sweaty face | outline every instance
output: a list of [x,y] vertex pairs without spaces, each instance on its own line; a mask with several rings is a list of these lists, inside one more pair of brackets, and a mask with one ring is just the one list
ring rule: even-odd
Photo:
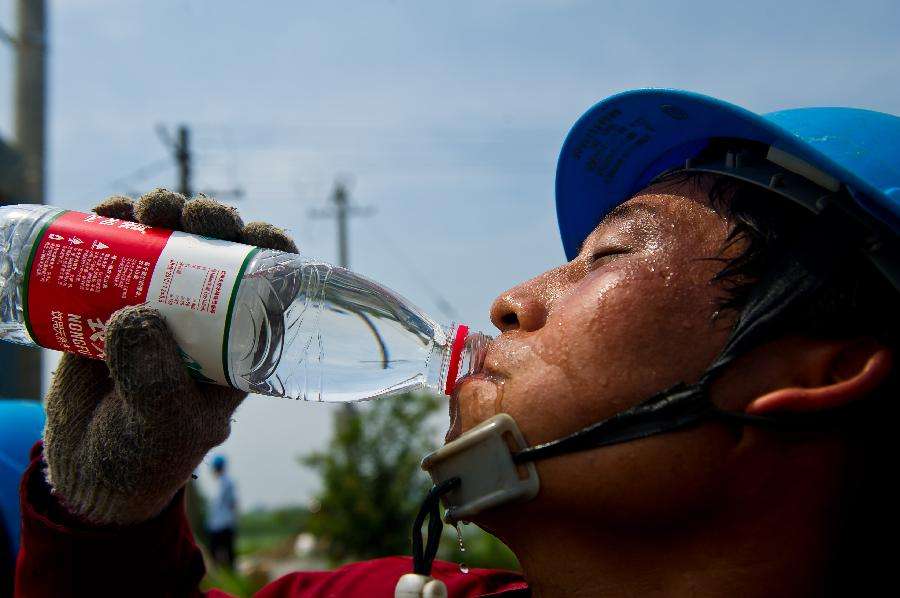
[[[709,365],[723,345],[733,319],[714,316],[722,291],[710,281],[722,267],[721,252],[730,229],[728,221],[707,205],[705,190],[669,186],[646,189],[617,208],[595,228],[574,260],[507,291],[497,298],[491,309],[492,321],[502,332],[489,349],[483,373],[461,383],[452,402],[449,440],[501,411],[513,416],[530,445],[554,440],[636,404],[675,383],[695,380]],[[620,476],[597,450],[539,462],[543,494],[554,494],[555,478],[562,486],[579,476]],[[631,474],[655,475],[641,465],[641,457],[628,456]],[[655,461],[665,468],[665,458]]]

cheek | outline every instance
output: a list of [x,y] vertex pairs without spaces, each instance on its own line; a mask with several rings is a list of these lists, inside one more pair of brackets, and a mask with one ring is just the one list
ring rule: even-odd
[[603,306],[611,295],[622,292],[623,273],[609,271],[587,279],[564,298],[558,300],[545,326],[524,345],[519,346],[507,356],[506,365],[512,363],[515,374],[505,382],[501,407],[515,418],[529,442],[534,443],[551,440],[613,413],[604,399],[616,377],[615,355],[603,338]]
[[594,340],[598,371],[591,372],[594,379],[601,373],[600,380],[615,379],[615,392],[612,399],[629,405],[677,382],[694,380],[709,365],[725,338],[712,328],[712,315],[716,308],[714,288],[708,283],[715,272],[708,262],[674,260],[664,254],[658,260],[647,259],[631,265],[623,276],[624,280],[611,292],[599,295],[593,303],[583,302],[582,309],[594,308],[598,315],[583,329],[583,335]]
[[541,442],[556,438],[614,414],[677,382],[694,380],[711,362],[724,338],[711,334],[710,319],[714,305],[706,273],[681,267],[677,278],[672,274],[675,270],[663,263],[640,262],[629,266],[590,275],[556,302],[545,326],[524,346],[518,349],[516,362],[522,364],[505,384],[504,399],[495,404],[515,417],[531,442]]

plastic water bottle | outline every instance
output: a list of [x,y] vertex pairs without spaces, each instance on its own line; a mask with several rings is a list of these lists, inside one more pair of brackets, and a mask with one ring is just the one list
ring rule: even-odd
[[0,206],[0,339],[19,344],[45,347],[103,359],[105,324],[112,313],[125,305],[146,304],[161,311],[193,376],[202,381],[230,385],[253,393],[320,401],[355,401],[426,388],[449,394],[460,376],[480,370],[488,337],[457,324],[440,325],[396,293],[348,270],[287,253],[165,230],[136,223],[40,205]]

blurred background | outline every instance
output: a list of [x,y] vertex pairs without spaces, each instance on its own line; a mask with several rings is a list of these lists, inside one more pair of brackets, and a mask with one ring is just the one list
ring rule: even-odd
[[[553,199],[555,156],[570,125],[591,104],[610,93],[641,86],[679,87],[707,93],[761,112],[802,105],[850,105],[900,114],[900,5],[895,0],[711,2],[536,0],[459,0],[449,3],[377,0],[345,2],[198,0],[0,0],[0,202],[42,202],[83,212],[111,193],[137,196],[157,186],[214,196],[239,208],[245,220],[266,220],[287,228],[305,254],[349,266],[399,291],[438,319],[463,321],[489,331],[488,306],[497,293],[564,260],[556,229]],[[251,397],[238,410],[230,439],[221,447],[239,495],[238,572],[213,569],[211,581],[245,594],[266,577],[298,568],[329,567],[350,559],[408,552],[409,521],[427,482],[416,468],[422,453],[438,445],[446,423],[446,405],[428,396],[360,407],[346,420],[340,406]],[[1,345],[0,358],[7,365],[0,386],[2,396],[39,399],[58,356]],[[468,565],[515,567],[514,558],[486,535],[466,529]],[[193,504],[199,527],[205,500],[219,491],[206,466],[199,469]],[[459,561],[452,532],[441,556]],[[394,449],[387,458],[362,463],[389,446]]]

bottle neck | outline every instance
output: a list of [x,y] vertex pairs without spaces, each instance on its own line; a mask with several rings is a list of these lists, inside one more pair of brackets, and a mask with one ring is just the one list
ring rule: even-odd
[[426,385],[442,394],[451,395],[459,379],[465,376],[479,372],[483,366],[486,349],[491,337],[479,332],[470,331],[467,325],[451,323],[451,325],[445,328],[443,338],[435,340],[429,360],[428,371]]

